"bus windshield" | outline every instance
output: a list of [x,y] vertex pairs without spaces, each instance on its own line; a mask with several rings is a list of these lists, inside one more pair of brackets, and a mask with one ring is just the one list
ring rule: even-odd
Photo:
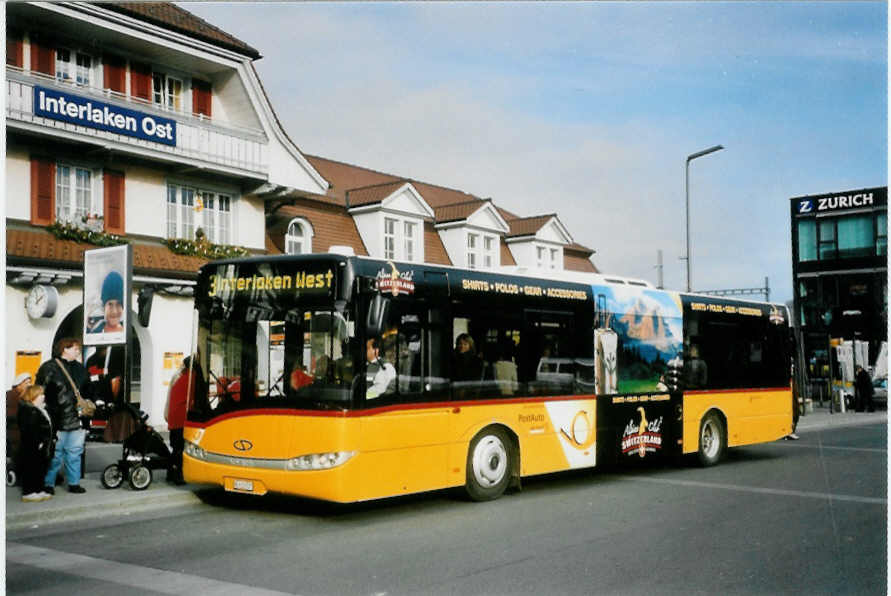
[[197,420],[212,418],[224,413],[243,409],[272,408],[328,409],[349,407],[352,392],[354,353],[354,325],[348,312],[316,308],[304,310],[294,308],[286,312],[256,311],[251,316],[237,319],[209,318],[199,320],[198,349],[201,381],[196,383],[196,395],[189,417]]

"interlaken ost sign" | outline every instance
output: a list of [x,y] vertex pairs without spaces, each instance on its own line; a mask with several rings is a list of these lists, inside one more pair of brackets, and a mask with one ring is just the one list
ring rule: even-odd
[[88,98],[38,86],[34,87],[34,114],[41,116],[74,124],[172,146],[176,146],[176,121],[150,114],[129,109]]

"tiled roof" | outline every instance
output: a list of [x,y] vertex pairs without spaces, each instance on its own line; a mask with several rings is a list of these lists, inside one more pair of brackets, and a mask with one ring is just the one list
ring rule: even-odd
[[[46,230],[34,227],[30,229],[7,229],[6,249],[8,261],[35,265],[82,265],[84,251],[96,248],[94,245],[59,239]],[[189,277],[197,273],[198,268],[208,261],[203,258],[173,254],[166,246],[133,242],[133,266],[135,272],[170,275],[177,277]]]
[[294,217],[302,217],[312,225],[314,234],[312,241],[313,252],[327,252],[332,245],[344,245],[352,247],[356,255],[368,255],[368,252],[360,236],[354,220],[343,208],[307,199],[297,199],[293,205],[284,206],[276,212],[273,222],[267,225],[267,250],[272,254],[284,253],[284,241],[289,223]]
[[580,253],[583,253],[589,256],[595,253],[596,251],[583,245],[574,242],[569,244],[568,244],[563,247],[564,252],[569,251]]
[[483,200],[465,192],[377,171],[317,156],[304,154],[307,159],[322,176],[331,183],[332,187],[329,191],[329,195],[340,200],[340,204],[345,204],[345,198],[348,191],[350,206],[355,206],[355,190],[391,183],[401,183],[410,182],[430,207],[435,209],[442,206],[471,201],[482,201]]
[[507,236],[511,237],[533,235],[539,231],[548,221],[556,215],[553,214],[544,215],[508,220],[510,231]]
[[491,202],[487,200],[484,201],[476,199],[462,203],[440,206],[434,210],[436,223],[441,223],[464,220],[481,208],[485,204]]
[[174,31],[186,34],[224,48],[232,50],[256,59],[262,57],[258,51],[244,42],[214,26],[195,15],[170,2],[114,2],[101,5],[105,8]]
[[595,273],[599,273],[599,271],[593,263],[586,257],[578,256],[577,254],[564,252],[564,269],[572,271],[578,271]]
[[347,203],[350,207],[354,207],[381,202],[408,182],[404,180],[399,180],[394,182],[389,182],[362,188],[347,190],[346,195]]
[[425,262],[431,264],[452,265],[438,232],[436,231],[432,222],[425,222],[424,227],[424,252]]
[[303,154],[311,164],[333,187],[329,190],[329,195],[337,199],[340,205],[345,205],[345,194],[347,190],[362,188],[392,182],[402,181],[402,178],[316,156]]
[[516,261],[510,249],[507,245],[503,237],[500,240],[501,266],[513,266],[517,265]]

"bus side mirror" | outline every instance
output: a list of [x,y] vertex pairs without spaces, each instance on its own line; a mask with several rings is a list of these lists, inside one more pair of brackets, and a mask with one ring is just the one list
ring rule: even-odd
[[379,293],[374,295],[369,304],[366,322],[366,333],[368,337],[374,337],[380,335],[384,329],[384,325],[388,315],[390,301]]
[[149,326],[153,297],[154,288],[151,286],[145,286],[139,290],[137,298],[137,308],[138,306],[137,318],[140,324],[145,328]]

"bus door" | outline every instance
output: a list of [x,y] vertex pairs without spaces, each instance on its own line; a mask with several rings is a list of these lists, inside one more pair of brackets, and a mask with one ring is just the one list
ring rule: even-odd
[[[378,496],[404,494],[444,487],[447,482],[447,456],[452,412],[447,375],[442,311],[433,301],[413,298],[409,299],[392,299],[386,323],[379,339],[381,367],[392,367],[392,379],[378,396],[366,390],[364,405],[365,411],[361,419],[362,489],[366,499]],[[366,373],[366,385],[370,386],[373,377]]]

